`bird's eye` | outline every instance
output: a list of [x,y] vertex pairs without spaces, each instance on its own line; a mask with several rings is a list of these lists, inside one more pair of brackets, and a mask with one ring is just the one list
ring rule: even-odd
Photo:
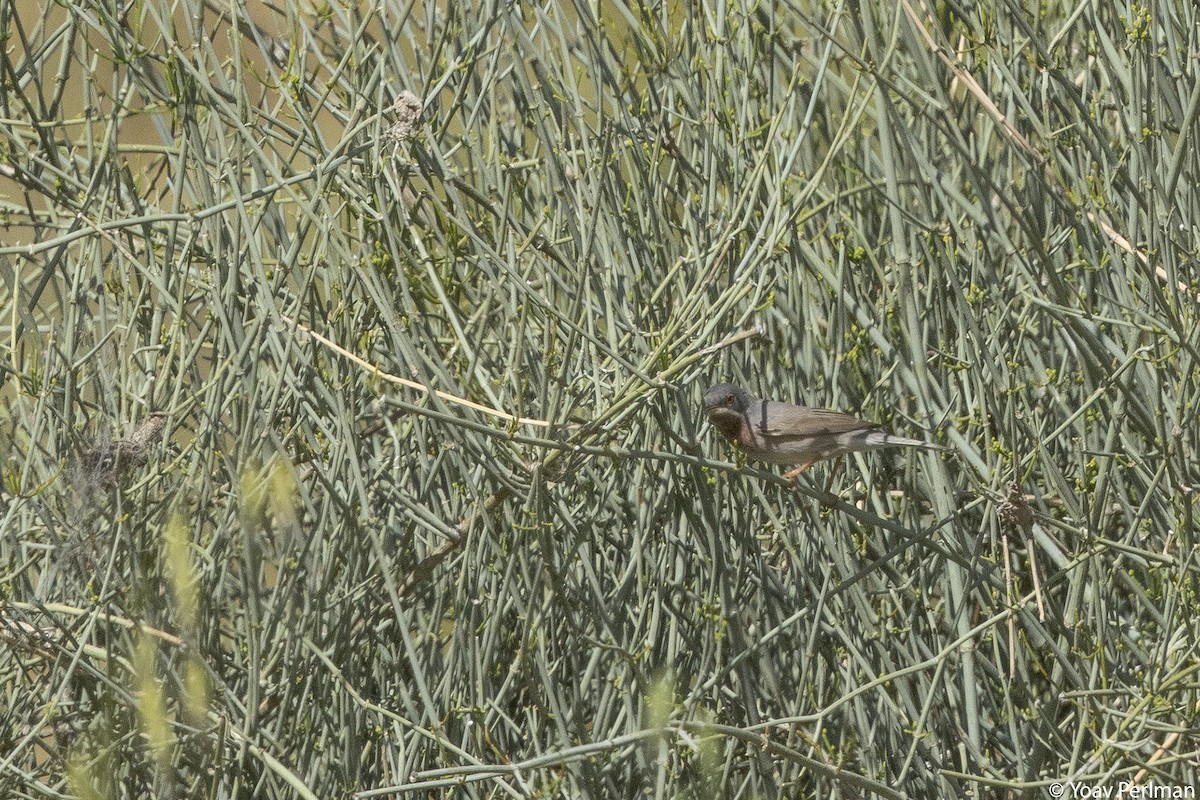
[[730,406],[734,406],[736,398],[733,394],[728,394],[725,400],[725,405]]

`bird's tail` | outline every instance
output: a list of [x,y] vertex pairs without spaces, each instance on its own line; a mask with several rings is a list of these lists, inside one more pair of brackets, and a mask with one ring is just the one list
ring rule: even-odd
[[929,442],[897,436],[880,431],[870,431],[865,438],[865,445],[871,449],[894,446],[903,446],[918,447],[933,451],[949,451],[951,448]]

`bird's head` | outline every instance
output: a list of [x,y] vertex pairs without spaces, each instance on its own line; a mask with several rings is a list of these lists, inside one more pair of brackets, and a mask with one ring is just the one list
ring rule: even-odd
[[712,386],[705,391],[703,399],[705,412],[711,417],[715,415],[723,416],[733,414],[740,416],[745,414],[754,398],[750,394],[738,387],[727,383],[720,383]]

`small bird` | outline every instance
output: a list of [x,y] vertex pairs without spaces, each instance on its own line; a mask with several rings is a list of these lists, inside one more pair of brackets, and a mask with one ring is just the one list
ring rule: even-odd
[[703,399],[705,412],[713,425],[722,435],[753,459],[775,464],[798,465],[784,476],[792,480],[819,460],[840,456],[848,452],[866,451],[891,446],[910,446],[943,451],[949,449],[932,443],[890,435],[871,423],[837,411],[810,408],[777,401],[759,399],[735,385],[721,383],[707,388]]

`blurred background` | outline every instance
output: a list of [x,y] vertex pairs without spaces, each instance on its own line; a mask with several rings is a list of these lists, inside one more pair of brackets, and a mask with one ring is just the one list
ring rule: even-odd
[[[989,4],[863,2],[231,4],[145,0],[120,4],[0,3],[0,796],[23,797],[503,797],[676,798],[1044,797],[1049,785],[1170,787],[1200,784],[1200,556],[1195,533],[1199,373],[1200,25],[1191,2]],[[850,412],[950,451],[888,450],[820,464],[790,486],[776,470],[746,461],[701,420],[702,390],[728,380],[764,396]]]

